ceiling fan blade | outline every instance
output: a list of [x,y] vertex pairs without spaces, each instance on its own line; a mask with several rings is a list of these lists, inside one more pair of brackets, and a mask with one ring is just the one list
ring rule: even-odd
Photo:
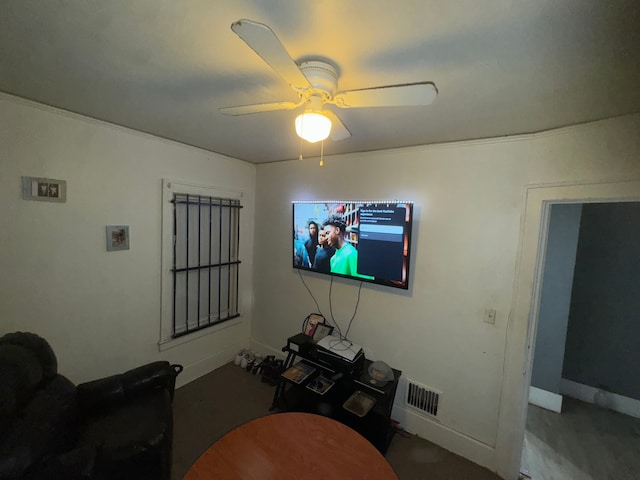
[[380,87],[342,92],[337,93],[334,97],[332,103],[341,108],[378,107],[407,106],[417,106],[430,105],[438,94],[434,84],[430,82],[420,82],[420,83],[384,86]]
[[235,115],[233,116],[280,110],[286,110],[295,109],[303,103],[283,102],[274,102],[272,103],[255,104],[249,105],[239,106],[220,108],[219,111],[224,114],[229,115]]
[[273,31],[266,25],[244,19],[235,22],[231,25],[231,29],[251,48],[278,74],[296,90],[309,88],[311,85],[298,66],[290,56]]
[[322,113],[326,115],[332,122],[332,126],[330,136],[333,141],[338,141],[343,140],[352,136],[351,133],[336,114],[332,110],[325,109]]

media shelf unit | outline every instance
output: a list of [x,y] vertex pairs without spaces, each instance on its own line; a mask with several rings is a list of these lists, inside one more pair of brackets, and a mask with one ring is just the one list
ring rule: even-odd
[[[394,379],[383,386],[377,386],[370,383],[365,376],[372,361],[366,358],[352,364],[348,362],[328,359],[326,355],[318,355],[319,348],[312,342],[312,338],[301,333],[289,338],[286,346],[281,351],[288,353],[284,365],[285,371],[298,362],[302,362],[315,368],[314,372],[302,382],[297,383],[280,376],[274,395],[271,410],[290,411],[299,411],[323,415],[334,419],[354,429],[371,442],[384,455],[395,433],[395,426],[391,420],[391,413],[401,371],[393,369]],[[364,416],[360,416],[342,407],[357,390],[375,399],[375,404]],[[320,375],[334,381],[334,385],[322,395],[306,387]]]

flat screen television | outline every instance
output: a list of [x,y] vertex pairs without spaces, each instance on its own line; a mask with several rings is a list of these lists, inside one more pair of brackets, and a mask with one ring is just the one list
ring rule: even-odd
[[293,201],[293,268],[311,271],[369,282],[404,289],[409,289],[409,269],[413,208],[412,202],[402,201],[332,201]]

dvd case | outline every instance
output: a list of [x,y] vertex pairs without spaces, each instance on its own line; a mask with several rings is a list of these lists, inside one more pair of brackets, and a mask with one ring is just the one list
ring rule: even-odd
[[324,395],[334,385],[333,381],[327,378],[321,375],[311,381],[306,387],[307,388],[321,395]]
[[281,375],[285,378],[298,384],[302,383],[305,380],[313,373],[316,371],[315,367],[300,361],[285,371]]
[[347,401],[343,404],[343,408],[351,412],[360,417],[363,417],[369,412],[376,402],[375,398],[368,395],[361,391],[355,391]]

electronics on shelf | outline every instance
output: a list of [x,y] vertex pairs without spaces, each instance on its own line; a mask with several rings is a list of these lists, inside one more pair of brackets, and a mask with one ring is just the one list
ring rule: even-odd
[[[345,360],[350,362],[354,362],[358,356],[362,354],[362,347],[347,340],[331,335],[327,335],[319,341],[317,345],[331,354],[340,357]],[[324,353],[321,349],[320,353]]]
[[313,346],[313,341],[311,337],[303,333],[299,333],[294,336],[288,339],[287,348],[292,351],[303,354],[307,353]]
[[[283,374],[279,376],[270,410],[299,411],[325,415],[347,425],[357,431],[373,444],[383,455],[386,451],[396,430],[391,415],[399,379],[402,373],[379,361],[375,362],[366,359],[362,347],[332,335],[319,340],[318,344],[310,343],[298,334],[289,338],[282,352],[287,352]],[[353,357],[352,361],[342,355]]]

